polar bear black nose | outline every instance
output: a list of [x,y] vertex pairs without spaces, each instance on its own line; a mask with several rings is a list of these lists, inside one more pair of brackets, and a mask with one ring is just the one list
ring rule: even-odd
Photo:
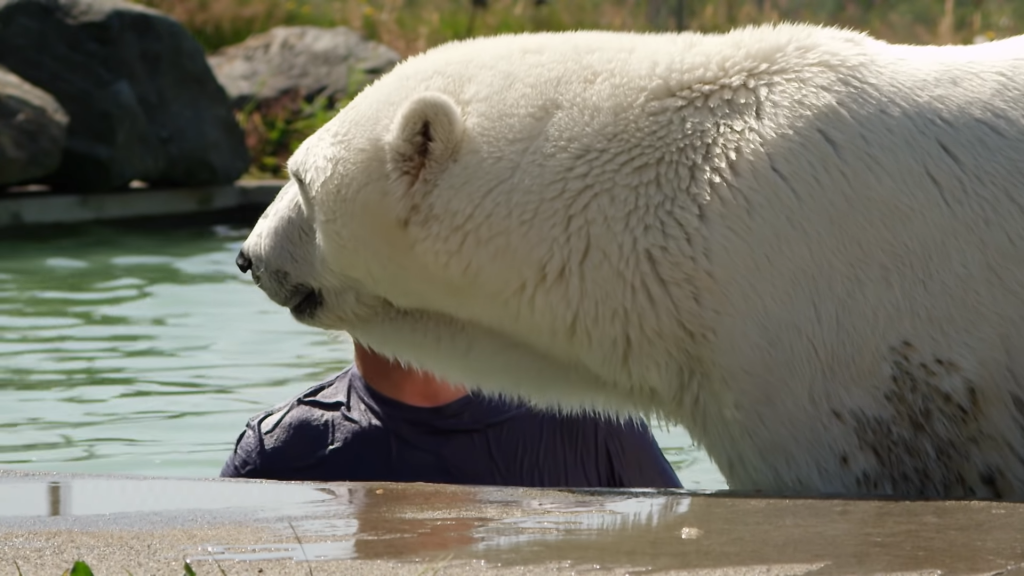
[[252,260],[245,254],[244,250],[240,250],[236,257],[235,262],[238,268],[243,274],[247,273],[251,270],[252,266]]

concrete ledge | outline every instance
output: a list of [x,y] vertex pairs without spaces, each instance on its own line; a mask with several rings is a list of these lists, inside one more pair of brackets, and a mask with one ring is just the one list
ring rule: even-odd
[[238,208],[267,206],[273,199],[285,181],[240,181],[233,185],[206,187],[163,189],[139,188],[115,192],[80,194],[63,192],[29,191],[0,193],[0,229],[44,225],[124,220],[161,216],[176,216],[207,213]]
[[867,574],[933,575],[938,574],[1024,576],[1024,505],[1001,502],[917,502],[739,497],[728,493],[702,495],[676,490],[553,490],[413,484],[272,482],[214,479],[198,480],[12,472],[0,470],[0,574],[15,574],[14,561],[26,575],[61,574],[76,559],[85,559],[98,574],[182,574],[182,561],[187,558],[200,574],[323,575],[405,575],[638,574],[732,576],[841,576]]

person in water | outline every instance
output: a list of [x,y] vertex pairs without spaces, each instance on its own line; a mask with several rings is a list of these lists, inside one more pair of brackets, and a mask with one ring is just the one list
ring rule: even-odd
[[535,409],[518,402],[469,392],[387,358],[357,343],[354,365],[283,404],[250,418],[220,474],[224,477],[317,481],[380,481],[540,487],[617,488],[682,488],[681,483],[644,421],[579,414],[561,414]]

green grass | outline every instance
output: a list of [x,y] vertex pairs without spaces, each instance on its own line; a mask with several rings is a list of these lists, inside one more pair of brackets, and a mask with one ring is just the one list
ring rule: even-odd
[[254,178],[276,178],[285,176],[283,164],[302,142],[331,119],[354,97],[367,81],[362,74],[354,73],[350,75],[347,92],[342,98],[333,101],[324,94],[308,101],[297,95],[283,98],[267,105],[259,105],[254,101],[235,115],[245,134],[246,142],[252,161],[247,177]]
[[[135,0],[162,11],[181,22],[208,51],[242,41],[250,35],[283,25],[347,26],[408,56],[443,42],[467,37],[507,32],[580,29],[645,30],[675,29],[676,0],[550,0],[539,5],[535,0],[488,0],[486,8],[473,11],[470,0]],[[884,39],[900,42],[969,42],[974,35],[990,32],[998,38],[1020,33],[1020,22],[1024,16],[1024,0],[684,0],[684,28],[705,31],[722,30],[738,25],[765,21],[796,20],[847,26],[869,31]]]
[[[84,561],[79,560],[74,562],[71,568],[64,571],[61,576],[94,576],[94,573],[89,565]],[[197,573],[187,560],[183,562],[183,576],[197,576]],[[218,562],[214,558],[214,562],[221,576],[227,576],[227,574]],[[14,563],[18,576],[23,576],[20,567],[16,561]],[[133,576],[130,571],[125,570],[128,576]],[[312,568],[308,573],[312,576]]]
[[65,571],[62,576],[94,576],[90,567],[83,561],[76,561],[70,569]]

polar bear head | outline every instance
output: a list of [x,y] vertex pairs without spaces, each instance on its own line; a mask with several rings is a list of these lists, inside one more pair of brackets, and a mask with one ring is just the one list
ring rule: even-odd
[[[696,394],[686,383],[708,374],[707,310],[699,303],[709,281],[700,259],[701,210],[729,160],[744,144],[764,96],[755,81],[790,61],[774,57],[805,32],[798,28],[790,34],[763,35],[748,43],[741,37],[596,32],[502,36],[444,45],[407,60],[362,92],[330,122],[300,145],[287,164],[291,179],[260,220],[242,248],[239,263],[274,302],[289,308],[297,320],[320,328],[345,331],[370,347],[457,382],[487,389],[521,393],[533,400],[567,406],[650,411],[688,403],[683,396]],[[802,106],[798,93],[776,95]]]

